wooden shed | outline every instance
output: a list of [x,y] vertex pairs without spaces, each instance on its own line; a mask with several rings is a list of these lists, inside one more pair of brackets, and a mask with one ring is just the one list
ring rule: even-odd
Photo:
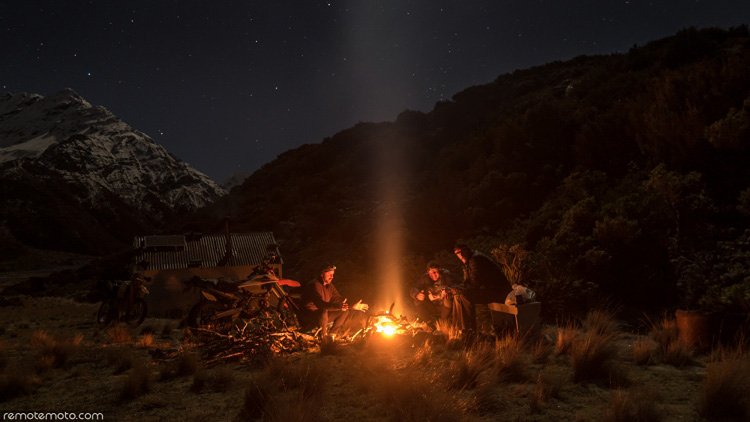
[[251,233],[199,234],[139,236],[134,238],[135,258],[133,268],[152,280],[148,285],[150,293],[147,299],[150,316],[179,318],[183,316],[197,300],[199,292],[194,289],[186,289],[184,282],[196,276],[206,279],[221,280],[231,282],[246,280],[255,267],[270,258],[277,275],[281,278],[283,262],[272,232],[256,232]]

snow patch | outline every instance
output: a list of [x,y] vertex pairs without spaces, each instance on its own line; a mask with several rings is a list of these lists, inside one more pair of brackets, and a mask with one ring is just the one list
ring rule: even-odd
[[11,161],[23,158],[34,158],[38,157],[50,146],[57,142],[56,137],[47,133],[24,142],[13,145],[8,147],[0,148],[0,163]]

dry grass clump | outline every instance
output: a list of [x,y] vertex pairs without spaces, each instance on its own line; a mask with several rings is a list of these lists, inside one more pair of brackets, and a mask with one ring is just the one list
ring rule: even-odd
[[132,368],[136,359],[131,350],[117,348],[107,349],[106,360],[108,365],[114,367],[113,375],[120,374]]
[[320,351],[321,355],[336,355],[341,354],[343,350],[341,346],[332,338],[324,337],[320,343]]
[[422,346],[417,349],[412,358],[411,363],[412,366],[421,367],[428,367],[432,366],[433,362],[434,352],[433,346],[429,342],[425,342]]
[[549,367],[539,372],[535,386],[535,393],[542,402],[544,402],[551,398],[560,398],[560,393],[563,387],[568,381],[568,374],[560,369],[558,368]]
[[552,398],[559,399],[562,388],[568,381],[568,375],[559,369],[549,367],[539,372],[530,396],[530,407],[532,411],[538,412],[544,403],[548,402]]
[[614,361],[617,355],[617,349],[612,335],[601,335],[594,332],[587,332],[580,335],[571,346],[570,351],[571,364],[573,371],[573,382],[598,381],[609,381],[610,384],[621,384],[626,383],[625,377],[617,367]]
[[550,356],[554,349],[554,346],[549,343],[545,338],[541,338],[531,346],[531,350],[530,353],[532,362],[536,364],[543,364],[547,362]]
[[199,370],[194,374],[193,383],[190,389],[193,392],[198,393],[207,389],[214,392],[225,392],[229,391],[235,382],[235,377],[233,372],[230,368],[222,366],[211,370]]
[[151,348],[154,344],[154,337],[152,333],[146,333],[141,335],[136,344],[137,347],[142,348]]
[[497,376],[500,381],[513,382],[523,382],[529,379],[527,371],[527,363],[522,352],[522,345],[516,336],[510,335],[503,338],[497,339],[495,347],[496,351],[495,368]]
[[461,336],[461,331],[456,325],[451,323],[450,321],[440,319],[436,321],[435,326],[437,331],[447,337],[447,340],[450,341],[460,340]]
[[162,328],[161,333],[161,337],[164,338],[169,338],[174,328],[173,325],[169,323],[165,323]]
[[579,332],[572,323],[569,323],[564,325],[556,327],[555,348],[555,352],[559,355],[569,353],[574,342]]
[[278,387],[283,391],[299,390],[304,398],[311,398],[316,397],[323,392],[326,368],[317,360],[307,359],[301,361],[294,364],[289,364],[288,359],[278,358],[270,361],[267,370],[267,378],[278,383]]
[[32,394],[38,386],[41,385],[41,381],[39,377],[31,371],[22,372],[17,370],[6,373],[0,374],[0,403],[22,395]]
[[8,358],[5,344],[1,341],[0,342],[0,370],[2,370],[6,367],[8,362]]
[[140,335],[152,334],[153,335],[156,331],[155,327],[153,325],[147,324],[148,325],[143,325],[140,330]]
[[656,362],[656,354],[659,346],[652,338],[642,338],[637,339],[633,344],[631,352],[631,356],[635,364],[640,365],[648,365]]
[[615,335],[620,331],[620,324],[615,319],[613,314],[608,311],[599,309],[590,311],[582,322],[582,325],[585,330],[602,336]]
[[132,335],[130,329],[126,325],[122,324],[116,324],[106,329],[106,334],[112,343],[118,344],[129,343],[133,341]]
[[658,405],[658,396],[652,391],[645,389],[639,389],[627,391],[617,390],[613,392],[609,405],[605,410],[602,420],[606,422],[657,422],[662,420],[663,416]]
[[479,384],[479,379],[483,372],[492,367],[496,357],[494,348],[484,343],[478,343],[466,350],[458,353],[458,357],[451,364],[446,370],[445,375],[446,383],[449,389],[456,390],[474,389]]
[[243,406],[237,419],[244,420],[256,420],[266,416],[266,411],[265,410],[271,400],[271,396],[266,387],[253,382],[245,389]]
[[650,336],[658,345],[652,357],[652,361],[668,364],[672,365],[676,367],[681,367],[693,363],[693,352],[690,348],[679,341],[677,325],[675,320],[664,316],[660,322],[651,325]]
[[41,372],[53,368],[59,368],[67,365],[72,355],[77,352],[81,343],[83,338],[80,334],[69,340],[65,340],[54,337],[42,330],[36,330],[31,337],[31,346],[37,353],[36,369]]
[[165,381],[180,377],[189,376],[195,374],[198,369],[199,363],[198,356],[194,353],[183,352],[178,355],[176,359],[170,362],[160,370],[159,379]]
[[460,398],[453,392],[446,391],[442,386],[413,376],[397,376],[393,373],[393,376],[383,377],[382,381],[378,386],[376,393],[381,396],[382,403],[386,404],[390,419],[396,421],[458,421],[466,419],[466,414],[469,410],[469,402]]
[[265,421],[315,421],[319,420],[321,397],[326,388],[324,370],[320,365],[309,361],[294,365],[283,365],[281,359],[270,363],[266,376],[251,383],[246,389],[243,407],[237,418],[244,420],[261,418]]
[[713,420],[750,420],[750,397],[748,393],[750,389],[750,357],[744,351],[736,350],[735,352],[725,353],[716,361],[712,362],[707,365],[706,377],[703,384],[703,390],[698,402],[698,411],[702,417]]
[[666,349],[661,349],[661,362],[677,367],[683,367],[693,363],[694,362],[692,349],[679,341],[674,341],[666,345]]
[[120,396],[123,401],[131,400],[141,396],[149,392],[152,384],[152,376],[147,364],[140,360],[135,360],[124,381]]

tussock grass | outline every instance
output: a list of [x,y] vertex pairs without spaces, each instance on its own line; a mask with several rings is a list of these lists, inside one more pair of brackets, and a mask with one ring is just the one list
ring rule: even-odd
[[559,399],[562,388],[568,381],[568,377],[566,373],[559,369],[549,367],[538,373],[531,396],[531,403],[532,409],[539,408],[541,404],[546,403],[549,399],[554,398]]
[[679,341],[678,330],[677,325],[675,320],[665,316],[658,322],[651,326],[650,335],[657,344],[657,346],[653,360],[678,367],[684,366],[693,362],[693,350]]
[[555,346],[555,351],[557,355],[565,354],[569,353],[579,333],[578,329],[571,323],[569,323],[562,326],[558,326],[556,329]]
[[476,388],[479,383],[479,379],[483,372],[492,367],[496,358],[495,349],[491,346],[484,343],[478,343],[466,350],[458,353],[457,357],[446,370],[445,377],[447,381],[448,388],[452,390],[464,390]]
[[614,361],[617,356],[617,349],[612,335],[600,335],[593,332],[586,332],[577,337],[570,349],[570,358],[573,371],[573,382],[600,381],[609,381],[610,384],[622,385],[628,383],[625,374],[616,366]]
[[41,372],[53,368],[58,368],[66,366],[69,362],[71,357],[79,350],[83,337],[79,334],[69,340],[60,339],[52,336],[45,331],[41,330],[37,330],[32,334],[30,342],[32,349],[37,352],[36,369]]
[[265,421],[315,421],[320,420],[321,397],[326,388],[325,368],[317,360],[305,359],[301,362],[291,363],[286,358],[277,358],[270,361],[264,374],[250,383],[245,390],[243,407],[237,418],[241,420],[253,420],[261,418]]
[[652,338],[638,338],[633,344],[631,352],[631,356],[634,363],[641,366],[655,363],[657,358],[657,351],[659,346]]
[[149,392],[151,388],[152,380],[151,372],[146,363],[140,360],[136,360],[124,380],[120,395],[120,398],[124,401],[132,400]]
[[267,370],[266,378],[269,380],[266,384],[270,383],[272,379],[278,384],[278,388],[283,391],[299,390],[305,399],[309,399],[318,398],[324,390],[325,384],[324,382],[326,369],[318,360],[306,359],[295,364],[291,364],[285,359],[278,358],[270,361]]
[[120,374],[132,368],[136,359],[131,350],[117,348],[107,349],[106,360],[108,365],[114,367],[113,375]]
[[382,401],[386,406],[391,420],[396,421],[458,421],[466,419],[466,414],[469,410],[469,402],[459,397],[453,392],[446,391],[443,386],[410,376],[398,376],[384,377],[378,385],[375,393],[379,395]]
[[131,343],[133,342],[132,334],[130,330],[126,325],[122,324],[116,324],[106,329],[105,333],[112,343],[118,344]]
[[237,419],[244,420],[254,420],[262,418],[264,416],[266,407],[270,401],[271,396],[266,387],[260,385],[252,381],[245,391],[244,396],[243,406]]
[[643,388],[627,391],[615,390],[612,395],[609,405],[604,412],[602,421],[607,422],[657,422],[663,420],[663,415],[658,406],[659,396],[649,389],[641,389]]
[[437,320],[435,324],[436,330],[442,334],[447,337],[448,341],[456,340],[460,340],[461,336],[461,330],[455,325],[446,320]]
[[496,356],[494,360],[496,374],[499,381],[514,382],[523,382],[529,379],[527,368],[528,364],[524,356],[522,344],[516,336],[510,335],[496,340],[495,348]]
[[162,328],[161,331],[161,337],[164,338],[169,338],[174,328],[172,324],[168,323],[165,323]]
[[730,346],[719,345],[711,350],[708,356],[708,362],[716,362],[732,360],[741,360],[748,357],[748,346],[744,339],[745,338],[740,338],[736,345]]
[[320,420],[319,416],[320,412],[320,404],[314,402],[310,403],[302,400],[298,397],[293,397],[283,402],[275,396],[264,408],[263,421],[276,422],[287,422],[291,421],[306,422],[316,422]]
[[15,370],[0,374],[0,403],[16,397],[33,393],[40,384],[41,386],[41,379],[31,371],[27,371],[23,372],[19,370]]
[[227,367],[223,366],[209,370],[200,370],[195,373],[193,379],[193,383],[190,389],[193,392],[198,393],[207,390],[215,392],[228,392],[235,383],[235,377],[233,371]]
[[430,342],[425,342],[422,346],[418,348],[414,354],[411,362],[411,366],[424,368],[428,368],[433,365],[434,351],[433,347]]
[[716,356],[716,360],[708,364],[701,394],[698,404],[698,413],[705,418],[713,420],[750,420],[750,397],[748,393],[750,389],[750,356],[742,350],[729,351],[725,350]]
[[[243,407],[238,415],[238,419],[244,420],[261,418],[265,421],[283,422],[290,421],[316,421],[320,419],[321,396],[325,386],[322,368],[316,365],[303,365],[306,369],[299,371],[291,370],[285,373],[286,381],[279,378],[275,382],[273,376],[267,376],[262,380],[254,380],[245,390]],[[269,375],[273,373],[274,369],[269,369]]]
[[547,362],[555,347],[552,345],[543,338],[541,338],[532,345],[530,352],[532,362],[536,364],[543,364]]
[[585,331],[592,332],[600,336],[616,335],[620,329],[620,324],[615,319],[613,314],[607,310],[597,309],[598,310],[593,310],[588,313],[582,322],[582,326]]
[[671,343],[667,344],[665,349],[662,349],[660,358],[661,362],[677,367],[683,367],[694,363],[693,354],[693,350],[689,347],[679,341],[672,341]]
[[151,348],[154,344],[154,337],[152,333],[144,333],[146,334],[142,334],[138,341],[137,340],[136,346],[140,348]]
[[183,352],[178,355],[176,359],[170,362],[160,370],[159,379],[165,381],[181,377],[189,376],[195,374],[199,366],[199,361],[198,357],[195,353]]
[[342,347],[338,344],[332,339],[324,337],[320,343],[320,351],[321,355],[337,355],[342,353]]
[[0,371],[4,370],[6,367],[8,363],[8,359],[6,345],[1,340],[0,342]]
[[152,325],[148,324],[147,325],[143,325],[140,330],[140,335],[142,336],[147,334],[151,334],[152,335],[156,332],[156,328]]

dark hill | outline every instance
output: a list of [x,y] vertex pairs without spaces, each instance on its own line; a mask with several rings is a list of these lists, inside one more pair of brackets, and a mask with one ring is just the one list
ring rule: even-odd
[[[463,90],[428,113],[404,111],[395,122],[359,124],[319,143],[286,152],[248,178],[245,183],[204,213],[191,228],[212,226],[225,215],[233,216],[233,230],[273,230],[282,243],[289,275],[304,279],[312,277],[322,260],[339,263],[341,283],[365,289],[378,282],[381,255],[391,247],[402,255],[400,265],[406,278],[418,276],[426,260],[435,256],[451,264],[447,251],[456,239],[464,239],[488,252],[500,243],[520,243],[533,252],[535,261],[528,281],[544,294],[552,309],[574,298],[577,305],[601,297],[647,309],[684,303],[697,304],[707,288],[729,307],[741,306],[731,295],[750,295],[750,285],[728,269],[747,244],[746,228],[750,209],[750,46],[747,27],[728,29],[689,29],[622,54],[577,58],[502,75],[492,83]],[[403,244],[383,242],[383,221],[399,231]]]

